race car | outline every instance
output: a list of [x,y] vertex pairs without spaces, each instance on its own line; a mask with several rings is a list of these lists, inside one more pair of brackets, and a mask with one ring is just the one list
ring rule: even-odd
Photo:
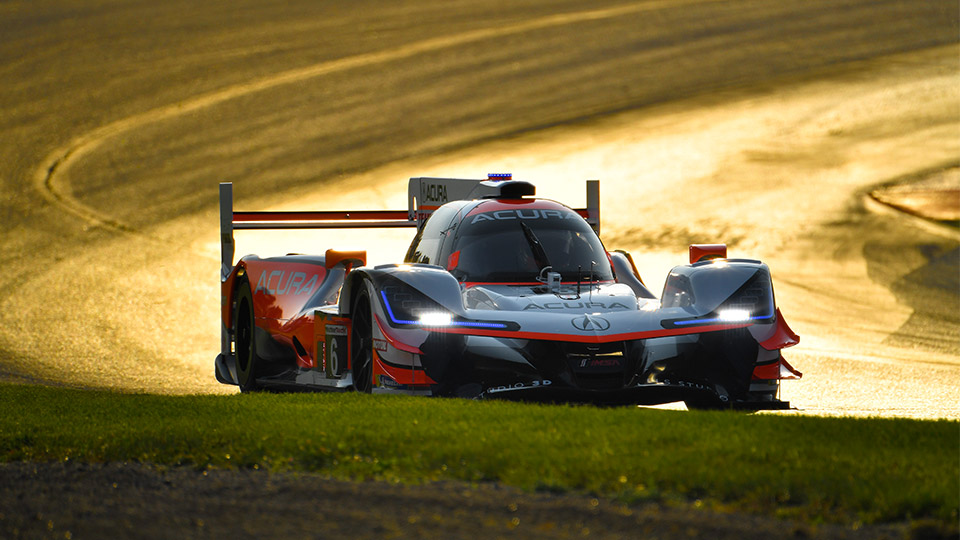
[[[671,269],[659,298],[648,289],[628,252],[607,250],[600,239],[599,180],[587,181],[587,208],[573,209],[555,201],[536,198],[534,185],[497,173],[485,179],[410,178],[407,211],[234,212],[231,183],[220,184],[222,337],[215,368],[217,380],[246,392],[264,389],[304,389],[617,405],[651,405],[683,401],[689,408],[783,409],[790,405],[779,398],[780,380],[801,377],[780,352],[799,341],[776,306],[769,267],[758,260],[727,258],[725,244],[689,245],[689,263]],[[366,266],[366,252],[327,250],[321,255],[246,256],[234,263],[234,230],[356,227],[409,227],[417,231],[402,263]]]

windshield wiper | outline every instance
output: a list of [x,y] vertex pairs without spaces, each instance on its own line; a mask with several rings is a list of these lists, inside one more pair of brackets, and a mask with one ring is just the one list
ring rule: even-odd
[[520,226],[524,234],[524,236],[534,256],[535,261],[538,267],[542,269],[551,266],[544,249],[541,243],[531,228],[522,221],[520,221]]

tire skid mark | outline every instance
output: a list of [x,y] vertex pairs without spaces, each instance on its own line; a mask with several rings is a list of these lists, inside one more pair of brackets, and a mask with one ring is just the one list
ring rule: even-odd
[[72,193],[66,173],[72,165],[95,150],[109,139],[143,126],[184,115],[240,97],[329,74],[398,60],[483,40],[578,23],[601,20],[653,10],[664,6],[679,7],[695,3],[712,2],[717,0],[687,0],[683,2],[655,0],[630,5],[545,16],[537,19],[490,28],[479,29],[455,35],[430,38],[389,50],[371,52],[310,65],[200,95],[175,103],[159,107],[109,123],[77,137],[51,153],[36,172],[34,182],[35,188],[50,202],[86,222],[88,227],[103,227],[123,233],[136,233],[134,228],[79,201]]

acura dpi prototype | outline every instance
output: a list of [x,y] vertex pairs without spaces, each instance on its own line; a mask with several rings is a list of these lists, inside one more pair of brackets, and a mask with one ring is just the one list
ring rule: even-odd
[[[757,260],[727,258],[725,244],[691,245],[689,263],[672,268],[659,297],[648,289],[627,252],[606,250],[600,239],[599,181],[587,181],[587,208],[573,209],[554,201],[535,198],[535,186],[504,175],[490,175],[487,179],[411,178],[406,211],[238,212],[233,209],[232,184],[220,184],[222,267],[221,275],[222,349],[215,362],[216,379],[246,392],[261,389],[311,389],[626,405],[649,405],[682,401],[692,408],[783,409],[790,405],[779,399],[780,381],[802,376],[784,360],[781,350],[799,342],[776,306],[769,267]],[[323,255],[246,256],[234,263],[234,230],[354,227],[408,227],[417,229],[403,263],[367,266],[365,251],[326,250]]]

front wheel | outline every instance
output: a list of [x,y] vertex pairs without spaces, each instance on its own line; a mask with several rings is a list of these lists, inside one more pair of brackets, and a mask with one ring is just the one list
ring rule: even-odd
[[728,410],[731,408],[730,399],[724,387],[719,385],[709,385],[713,391],[702,390],[698,395],[687,397],[684,402],[688,410]]
[[352,315],[352,323],[350,340],[351,346],[351,371],[354,388],[357,392],[371,393],[373,385],[372,375],[373,355],[372,322],[373,322],[369,295],[365,283],[356,297],[351,311]]

